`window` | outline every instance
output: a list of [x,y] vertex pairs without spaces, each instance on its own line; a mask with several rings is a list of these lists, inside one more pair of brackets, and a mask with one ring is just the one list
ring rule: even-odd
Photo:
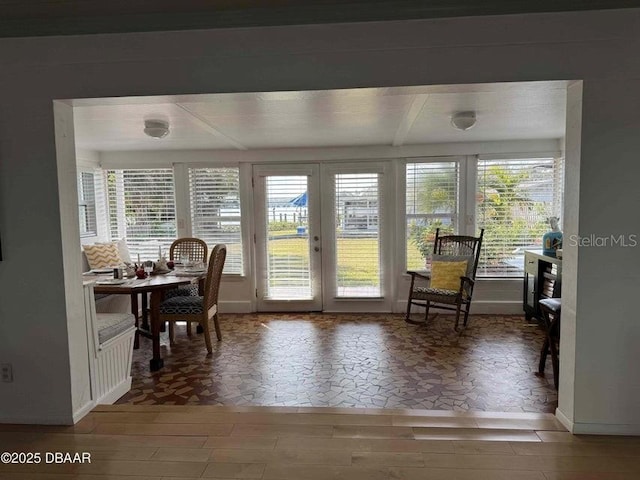
[[94,174],[90,172],[79,172],[78,179],[78,192],[79,214],[80,233],[81,237],[97,236],[96,205],[96,191]]
[[435,232],[438,227],[444,233],[453,233],[457,231],[459,196],[458,190],[459,180],[459,162],[455,161],[442,162],[408,163],[406,167],[406,258],[407,268],[417,270],[425,268],[425,263],[432,251]]
[[334,179],[335,187],[335,220],[336,236],[335,241],[336,263],[336,297],[381,297],[380,239],[379,177],[378,173],[356,173],[354,174],[336,174]]
[[191,220],[193,236],[200,238],[207,242],[210,251],[215,244],[224,243],[227,247],[227,255],[224,268],[224,274],[243,274],[243,258],[241,228],[241,216],[239,186],[239,168],[189,168]]
[[523,276],[524,250],[528,248],[540,249],[542,236],[549,229],[548,216],[560,216],[562,204],[563,166],[561,159],[547,158],[528,158],[526,159],[479,160],[477,168],[477,227],[485,229],[478,275],[487,276]]
[[177,237],[173,169],[142,169],[140,170],[108,170],[107,175],[107,182],[109,217],[109,225],[112,238],[126,238],[128,246],[134,260],[139,256],[141,260],[154,260],[158,258],[161,248],[163,255],[167,256],[169,247]]

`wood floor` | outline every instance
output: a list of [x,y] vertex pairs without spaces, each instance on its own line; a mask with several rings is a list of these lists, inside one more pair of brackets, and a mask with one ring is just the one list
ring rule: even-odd
[[409,410],[282,407],[232,407],[218,406],[116,405],[98,407],[74,427],[0,425],[0,452],[38,452],[91,453],[91,463],[58,465],[42,463],[35,465],[0,464],[0,479],[5,480],[47,480],[70,479],[99,480],[143,480],[216,478],[220,479],[317,480],[347,479],[352,480],[403,479],[472,480],[637,480],[640,476],[640,437],[571,436],[549,413],[504,413]]

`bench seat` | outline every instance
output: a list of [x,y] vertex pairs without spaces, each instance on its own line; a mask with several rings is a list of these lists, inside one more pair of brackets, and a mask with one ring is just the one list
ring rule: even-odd
[[133,315],[129,313],[96,313],[96,324],[98,332],[98,341],[101,346],[109,340],[117,336],[135,326],[135,319]]

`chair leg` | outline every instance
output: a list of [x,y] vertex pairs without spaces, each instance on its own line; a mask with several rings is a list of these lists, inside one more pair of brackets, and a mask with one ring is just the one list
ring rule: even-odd
[[406,322],[410,322],[410,318],[412,302],[411,296],[410,295],[407,303],[407,307],[405,319]]
[[558,349],[556,343],[558,339],[558,334],[555,332],[556,328],[558,319],[556,317],[553,327],[550,329],[548,337],[549,337],[549,350],[551,355],[552,363],[554,378],[554,385],[557,391],[559,384],[559,366]]
[[209,321],[208,319],[203,319],[200,323],[203,329],[203,333],[205,341],[207,351],[210,355],[212,353],[212,349],[211,338],[210,334]]
[[546,364],[546,359],[548,354],[549,346],[549,338],[545,337],[541,351],[539,363],[538,372],[539,376],[544,376],[544,372]]
[[175,322],[172,321],[167,323],[169,323],[169,335],[170,345],[174,345],[175,341]]
[[222,340],[222,338],[217,312],[213,317],[214,324],[217,338],[218,342]]
[[427,300],[425,306],[425,324],[428,320],[428,317],[430,308],[430,304],[431,302]]
[[457,303],[456,308],[456,318],[454,328],[455,331],[460,333],[461,334],[464,329],[459,329],[459,322],[461,310],[461,303]]
[[188,336],[192,336],[192,329],[191,322],[187,322],[186,327],[186,331]]
[[464,327],[466,328],[468,323],[470,308],[470,304],[467,304],[466,307],[463,323]]

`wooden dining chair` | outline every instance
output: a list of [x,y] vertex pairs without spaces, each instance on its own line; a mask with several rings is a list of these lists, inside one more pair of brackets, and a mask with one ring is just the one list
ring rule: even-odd
[[169,251],[169,260],[176,262],[197,262],[206,263],[207,261],[208,249],[206,242],[198,238],[190,237],[176,239],[171,245]]
[[159,306],[159,322],[169,322],[170,341],[174,343],[174,335],[173,324],[178,321],[184,321],[188,323],[197,322],[202,328],[208,353],[212,352],[209,322],[213,319],[218,341],[222,339],[218,318],[218,296],[222,273],[226,257],[226,245],[218,244],[213,249],[209,261],[203,296],[181,295],[167,298]]
[[[169,251],[169,260],[175,262],[194,262],[206,264],[208,257],[208,247],[205,241],[201,239],[193,237],[184,237],[175,240],[171,245]],[[198,285],[188,285],[169,290],[164,297],[169,298],[174,296],[185,295],[198,296],[200,293]],[[191,336],[192,332],[190,323],[187,323],[187,334]],[[170,324],[170,335],[172,332],[173,324]],[[198,327],[198,334],[203,332]]]

